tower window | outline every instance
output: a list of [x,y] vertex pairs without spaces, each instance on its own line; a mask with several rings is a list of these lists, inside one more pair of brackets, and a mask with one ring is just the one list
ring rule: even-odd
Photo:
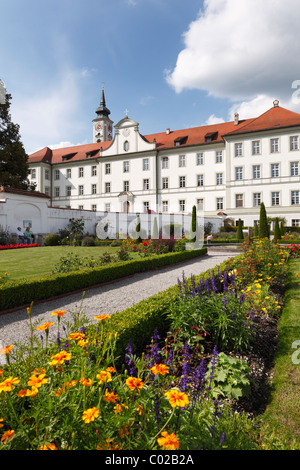
[[124,143],[124,150],[126,153],[129,149],[129,142],[126,140]]

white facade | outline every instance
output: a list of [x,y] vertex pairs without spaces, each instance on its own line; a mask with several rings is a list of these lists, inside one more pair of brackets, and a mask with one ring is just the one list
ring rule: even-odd
[[[259,218],[260,202],[264,202],[269,217],[284,217],[288,226],[300,224],[300,115],[281,108],[275,101],[273,107],[258,118],[240,121],[236,115],[233,122],[176,131],[170,131],[143,137],[139,132],[139,124],[126,116],[115,127],[115,133],[112,140],[103,139],[93,144],[51,151],[47,147],[29,157],[31,181],[37,183],[37,190],[50,195],[52,206],[99,211],[124,212],[141,212],[191,213],[193,205],[207,217],[215,217],[222,211],[235,221],[241,218],[245,226],[252,226]],[[106,116],[102,116],[102,125],[113,122]]]

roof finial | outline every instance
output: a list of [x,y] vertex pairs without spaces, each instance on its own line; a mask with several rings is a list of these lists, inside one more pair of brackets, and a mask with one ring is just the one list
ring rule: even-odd
[[274,108],[279,106],[279,100],[275,99],[277,100],[274,100],[273,104]]

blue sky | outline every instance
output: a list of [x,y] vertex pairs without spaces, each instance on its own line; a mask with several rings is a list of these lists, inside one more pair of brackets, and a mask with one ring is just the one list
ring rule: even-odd
[[296,97],[300,72],[298,63],[300,43],[298,0],[154,0],[0,0],[0,76],[12,98],[12,120],[20,125],[20,132],[26,151],[30,153],[45,146],[64,146],[92,142],[92,121],[100,101],[102,81],[105,89],[106,103],[115,124],[125,116],[125,109],[129,109],[129,117],[140,123],[140,133],[147,134],[164,131],[168,127],[174,130],[232,119],[235,111],[239,112],[242,118],[257,116],[271,107],[274,99],[279,99],[281,105],[300,113],[300,106]]

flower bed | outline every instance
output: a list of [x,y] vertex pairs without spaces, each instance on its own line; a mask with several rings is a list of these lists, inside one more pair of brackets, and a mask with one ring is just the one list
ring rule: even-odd
[[20,243],[22,244],[16,244],[4,245],[0,245],[0,250],[16,249],[21,248],[39,247],[41,245],[39,244],[26,244]]

